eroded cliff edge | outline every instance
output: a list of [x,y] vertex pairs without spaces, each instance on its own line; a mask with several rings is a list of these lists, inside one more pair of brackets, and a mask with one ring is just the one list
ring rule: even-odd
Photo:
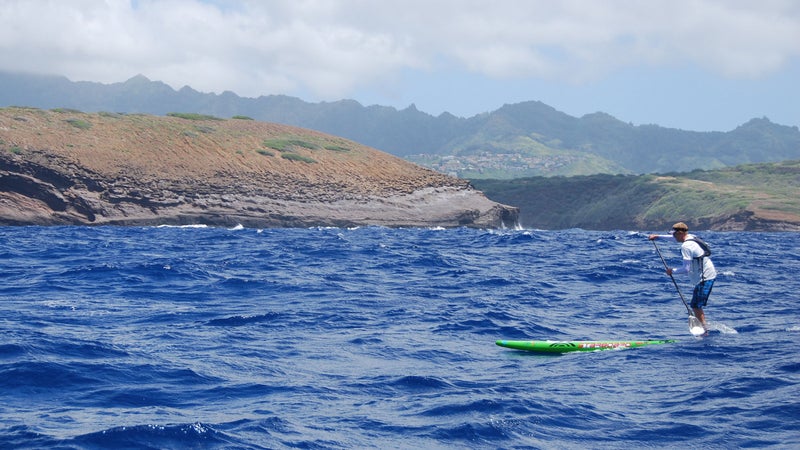
[[514,227],[518,220],[518,209],[489,200],[464,180],[446,176],[348,140],[300,128],[243,119],[223,120],[197,115],[156,116],[107,113],[89,114],[68,110],[45,110],[12,107],[0,109],[0,225],[177,225],[202,224],[218,226],[275,227],[335,226],[446,227],[464,226],[486,228]]

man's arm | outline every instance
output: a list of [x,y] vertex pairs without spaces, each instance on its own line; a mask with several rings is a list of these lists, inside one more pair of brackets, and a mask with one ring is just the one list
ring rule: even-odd
[[671,270],[671,274],[678,274],[689,273],[691,266],[691,264],[692,260],[689,260],[683,259],[683,264],[681,267],[677,268]]

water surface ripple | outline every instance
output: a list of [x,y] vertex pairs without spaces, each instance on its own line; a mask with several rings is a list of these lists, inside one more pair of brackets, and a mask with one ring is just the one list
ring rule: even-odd
[[[274,230],[152,227],[0,227],[0,334],[0,448],[429,448],[790,448],[800,446],[800,325],[798,321],[800,233],[698,233],[711,243],[719,275],[707,313],[715,331],[700,340],[689,335],[685,310],[645,232],[357,228],[278,229]],[[632,350],[544,356],[495,347],[496,339],[645,339],[678,338],[678,343]],[[678,244],[658,241],[662,254],[678,265]],[[677,278],[687,299],[691,288],[686,279]]]

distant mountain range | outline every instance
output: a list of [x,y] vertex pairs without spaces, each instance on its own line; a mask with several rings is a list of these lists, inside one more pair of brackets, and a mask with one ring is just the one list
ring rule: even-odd
[[661,127],[657,125],[631,125],[602,112],[575,118],[537,101],[506,105],[492,112],[462,119],[446,112],[436,117],[418,110],[414,105],[402,110],[384,106],[364,106],[353,100],[312,103],[279,94],[246,99],[228,91],[221,94],[201,93],[187,86],[176,90],[163,83],[138,75],[122,83],[73,82],[64,77],[0,72],[0,106],[28,106],[46,109],[70,108],[88,112],[116,112],[164,115],[175,112],[196,113],[225,118],[243,116],[262,121],[303,127],[347,138],[423,165],[464,178],[490,178],[507,179],[533,176],[660,173],[723,168],[742,164],[800,159],[800,131],[797,127],[774,124],[766,118],[755,118],[729,132],[695,132]]

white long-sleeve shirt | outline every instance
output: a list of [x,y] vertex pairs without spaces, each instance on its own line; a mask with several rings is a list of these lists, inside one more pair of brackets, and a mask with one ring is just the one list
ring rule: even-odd
[[[703,280],[711,280],[716,278],[717,274],[714,264],[709,257],[700,257],[704,255],[704,251],[697,242],[694,241],[695,236],[691,234],[687,234],[683,243],[681,244],[682,266],[677,268],[673,268],[672,274],[680,274],[687,273],[692,283],[695,284],[699,283]],[[674,235],[658,235],[658,238],[674,238]]]

